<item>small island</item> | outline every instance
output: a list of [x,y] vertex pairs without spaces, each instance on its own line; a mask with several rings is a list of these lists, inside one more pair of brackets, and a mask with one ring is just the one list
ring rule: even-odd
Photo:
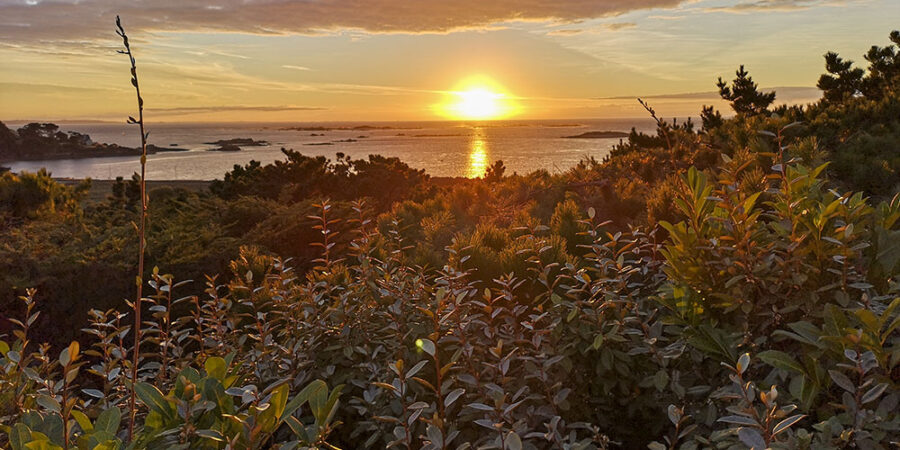
[[211,145],[215,145],[221,148],[229,147],[229,150],[219,150],[222,151],[236,151],[234,150],[230,150],[231,146],[245,147],[250,146],[266,146],[270,145],[269,142],[261,140],[258,141],[251,138],[232,138],[234,139],[221,140],[213,142],[207,142],[204,144]]
[[225,144],[219,146],[215,148],[209,149],[206,151],[229,152],[238,152],[242,150],[240,146],[233,144]]
[[420,129],[420,127],[392,126],[360,125],[355,126],[308,126],[286,127],[278,128],[278,130],[285,131],[307,131],[312,132],[335,131],[365,131],[384,130],[407,129]]
[[[10,129],[0,121],[0,161],[16,161],[70,159],[77,159],[112,156],[141,156],[141,148],[124,147],[117,144],[94,143],[89,135],[73,131],[64,132],[60,130],[58,125],[51,123],[30,123],[15,130]],[[188,151],[187,149],[170,146],[164,147],[153,145],[147,145],[147,153]]]
[[617,131],[590,131],[578,135],[566,136],[563,138],[572,139],[591,139],[614,138],[624,138],[629,136],[629,133]]

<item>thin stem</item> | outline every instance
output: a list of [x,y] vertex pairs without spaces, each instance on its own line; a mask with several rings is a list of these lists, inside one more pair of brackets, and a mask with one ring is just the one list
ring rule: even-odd
[[131,375],[131,391],[129,402],[130,418],[128,432],[128,440],[132,441],[136,411],[136,397],[135,386],[137,382],[140,357],[141,331],[141,314],[144,265],[144,257],[146,242],[145,235],[147,212],[148,208],[146,190],[146,163],[147,149],[146,145],[147,135],[144,128],[143,113],[143,102],[140,92],[135,59],[131,51],[128,38],[121,24],[120,18],[116,16],[117,34],[122,37],[125,50],[119,52],[128,56],[131,64],[132,85],[135,87],[138,105],[138,120],[129,116],[129,123],[135,123],[139,125],[141,137],[141,167],[140,180],[141,202],[140,220],[138,229],[139,243],[138,273],[136,279],[137,290],[136,299],[133,306],[135,319],[134,324],[134,336],[133,357]]

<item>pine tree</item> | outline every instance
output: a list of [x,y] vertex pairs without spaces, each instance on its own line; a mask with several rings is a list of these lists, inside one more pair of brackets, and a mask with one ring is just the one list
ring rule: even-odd
[[853,62],[849,60],[843,60],[837,53],[831,52],[827,52],[825,56],[827,74],[821,75],[816,86],[823,91],[823,97],[830,102],[841,102],[846,99],[858,94],[862,86],[862,82],[865,71],[859,68],[852,68]]
[[900,52],[895,46],[900,47],[900,31],[895,30],[890,34],[889,39],[896,45],[891,45],[884,47],[872,46],[868,53],[865,55],[865,59],[869,62],[868,75],[863,81],[861,90],[867,98],[876,99],[883,98],[887,92],[898,89],[898,84],[900,84]]
[[717,83],[719,89],[719,93],[722,98],[729,101],[733,110],[740,115],[757,115],[766,113],[768,107],[775,101],[775,92],[763,93],[758,91],[758,86],[752,79],[742,64],[736,72],[736,78],[733,80],[731,88],[720,76]]

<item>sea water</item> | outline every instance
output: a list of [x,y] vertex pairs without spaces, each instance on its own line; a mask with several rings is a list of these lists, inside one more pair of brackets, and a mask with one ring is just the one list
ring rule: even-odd
[[[151,180],[210,180],[220,178],[235,165],[244,165],[254,159],[264,164],[285,159],[280,148],[293,149],[309,156],[323,155],[333,159],[338,152],[356,159],[373,154],[398,158],[413,168],[423,169],[432,176],[479,177],[493,161],[502,160],[508,172],[528,173],[541,169],[556,172],[564,171],[586,158],[602,159],[621,138],[575,139],[566,137],[593,131],[630,131],[633,126],[639,131],[653,132],[654,122],[644,119],[591,119],[583,120],[504,121],[462,123],[458,122],[341,122],[319,123],[148,123],[149,143],[161,147],[176,147],[188,150],[180,152],[161,152],[148,156],[147,178]],[[129,177],[140,169],[139,157],[103,157],[65,160],[19,161],[3,164],[15,171],[34,171],[44,166],[54,177],[73,178],[114,179],[119,176]],[[112,143],[132,147],[139,147],[139,132],[134,125],[102,123],[84,124],[68,123],[60,126],[61,130],[88,133],[94,142]],[[247,146],[236,152],[209,151],[217,146],[208,143],[235,138],[249,138],[267,141],[268,146]],[[17,128],[23,124],[9,123],[10,128]]]

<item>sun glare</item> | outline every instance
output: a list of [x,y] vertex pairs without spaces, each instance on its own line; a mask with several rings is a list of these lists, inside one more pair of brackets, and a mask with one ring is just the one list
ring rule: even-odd
[[457,120],[490,120],[501,119],[514,114],[519,110],[513,99],[498,85],[490,80],[483,77],[473,77],[460,83],[455,90],[446,93],[447,98],[444,103],[437,105],[438,112],[443,116]]

